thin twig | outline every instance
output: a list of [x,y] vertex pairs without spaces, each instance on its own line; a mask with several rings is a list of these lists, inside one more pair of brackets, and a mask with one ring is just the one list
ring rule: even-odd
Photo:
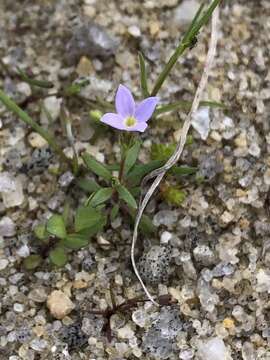
[[166,173],[172,166],[176,164],[180,157],[184,148],[194,113],[196,112],[198,108],[208,81],[209,74],[212,66],[216,51],[218,32],[218,25],[219,11],[217,6],[212,17],[212,24],[211,37],[207,56],[202,76],[194,97],[190,112],[189,112],[182,128],[180,139],[177,145],[177,147],[173,155],[169,159],[164,166],[155,170],[145,177],[142,183],[142,189],[149,179],[155,178],[153,182],[143,198],[141,198],[139,208],[136,216],[132,241],[131,252],[131,259],[134,271],[138,279],[139,280],[146,295],[151,302],[157,306],[159,305],[150,294],[140,275],[135,262],[135,248],[138,235],[138,227],[144,211],[151,197]]

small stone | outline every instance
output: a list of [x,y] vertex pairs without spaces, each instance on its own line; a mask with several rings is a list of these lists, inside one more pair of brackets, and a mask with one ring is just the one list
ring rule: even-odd
[[14,311],[18,313],[22,313],[24,310],[24,306],[23,304],[15,303],[13,306]]
[[206,140],[208,136],[210,129],[210,119],[209,108],[207,107],[201,107],[200,109],[196,111],[193,117],[192,121],[192,125],[194,129],[198,132],[202,140]]
[[12,219],[6,216],[4,216],[0,221],[0,235],[4,237],[10,237],[15,235],[16,233],[16,227]]
[[100,235],[97,238],[97,243],[104,249],[109,249],[111,246],[111,244],[104,236]]
[[178,214],[176,211],[166,210],[162,210],[155,214],[153,221],[153,223],[156,227],[157,226],[163,225],[168,226],[172,225],[176,223],[178,219]]
[[161,234],[161,238],[160,240],[161,244],[168,244],[170,240],[171,240],[173,236],[172,233],[168,232],[169,231],[165,231]]
[[266,292],[270,293],[270,270],[260,269],[259,270],[256,276],[257,281],[256,290],[258,292]]
[[89,21],[81,22],[75,29],[72,36],[66,47],[67,53],[67,60],[69,64],[75,64],[82,56],[86,56],[91,58],[99,56],[104,58],[108,58],[112,56],[116,51],[118,44],[116,40],[108,34],[105,28],[93,22]]
[[79,76],[87,76],[92,74],[94,70],[93,67],[92,63],[86,56],[82,56],[80,60],[78,65],[76,69],[76,71]]
[[42,148],[43,146],[47,146],[48,144],[47,142],[42,136],[35,132],[31,132],[28,137],[28,140],[30,144],[33,148]]
[[180,350],[179,357],[182,360],[188,360],[193,359],[194,355],[194,350],[192,349],[185,349],[181,351]]
[[14,190],[12,190],[8,192],[2,192],[2,194],[3,202],[6,208],[17,207],[15,206],[20,206],[24,201],[23,187],[21,182],[19,178],[15,178],[14,180],[15,186]]
[[84,317],[83,319],[81,328],[83,332],[84,333],[89,336],[95,336],[95,337],[101,334],[103,328],[105,323],[105,319],[103,317],[97,316],[93,314],[91,314],[87,317]]
[[140,327],[144,328],[146,324],[148,319],[149,318],[147,314],[144,310],[140,309],[138,309],[132,313],[132,319],[134,323]]
[[83,11],[84,15],[85,15],[90,18],[93,18],[96,14],[96,10],[94,6],[86,5],[83,7]]
[[139,27],[135,25],[132,25],[128,27],[128,30],[129,34],[136,38],[139,38],[141,35],[141,31]]
[[196,261],[201,262],[203,265],[208,266],[214,263],[215,259],[216,258],[214,253],[208,246],[204,245],[199,245],[195,247],[193,251],[194,259],[195,257]]
[[82,333],[82,328],[80,324],[76,323],[71,325],[63,327],[60,331],[59,335],[62,341],[66,343],[68,346],[69,350],[80,349],[84,346],[87,345],[88,340],[88,336],[83,332]]
[[30,160],[27,164],[27,171],[37,172],[37,173],[42,171],[49,166],[51,158],[53,157],[51,149],[47,146],[40,148],[36,148],[33,152]]
[[231,329],[235,327],[235,324],[233,319],[231,318],[225,318],[223,321],[223,326],[228,329]]
[[55,121],[59,118],[61,107],[62,99],[55,96],[51,96],[44,99],[43,105],[45,109],[45,111],[43,108],[41,115],[41,123],[43,124],[47,124],[51,122],[51,121]]
[[117,333],[119,338],[124,339],[129,339],[133,338],[135,333],[134,332],[131,328],[129,324],[128,324],[123,327],[119,329],[118,329]]
[[30,250],[28,246],[28,244],[27,246],[26,244],[22,246],[16,251],[17,255],[23,258],[25,258],[29,256],[30,254]]
[[7,259],[0,259],[0,271],[5,269],[8,265],[9,263]]
[[181,3],[176,9],[174,14],[173,21],[176,26],[184,27],[190,24],[196,13],[199,8],[200,5],[197,0],[185,0],[181,2]]
[[133,55],[130,51],[126,50],[122,51],[124,52],[120,52],[116,54],[115,59],[116,63],[123,69],[127,70],[129,69],[133,69],[135,65],[135,60]]
[[95,266],[96,262],[94,258],[90,253],[83,261],[82,264],[82,270],[85,270],[83,271],[89,272],[93,271],[93,270]]
[[44,288],[42,287],[38,287],[30,291],[29,296],[28,294],[29,299],[37,303],[41,303],[45,302],[47,298],[47,294]]
[[32,92],[31,88],[29,84],[25,82],[21,82],[16,85],[18,92],[22,94],[27,98],[31,96]]
[[172,354],[174,341],[175,338],[182,329],[183,324],[179,316],[179,312],[177,309],[169,307],[163,307],[157,317],[153,322],[152,325],[146,333],[144,337],[142,346],[144,351],[151,354],[159,359],[167,359]]
[[158,34],[160,30],[160,26],[159,22],[154,21],[150,21],[149,23],[149,27],[150,33],[153,37],[154,36]]
[[66,187],[70,185],[74,179],[74,176],[71,171],[68,171],[64,173],[59,177],[59,183],[61,187]]
[[31,332],[30,329],[23,327],[21,328],[19,328],[16,332],[16,337],[17,341],[21,342],[19,343],[24,343],[30,340],[31,336]]
[[139,270],[142,277],[147,283],[152,284],[156,284],[168,281],[169,273],[169,267],[172,255],[171,247],[167,246],[168,247],[162,246],[153,246],[139,259],[138,266]]
[[220,218],[221,220],[224,224],[228,224],[234,220],[235,218],[234,214],[231,213],[227,211],[224,211]]
[[49,296],[47,300],[47,307],[48,307],[51,314],[53,316],[57,319],[62,319],[71,312],[74,308],[75,307],[73,303],[65,293],[59,290],[54,290]]
[[16,184],[15,179],[12,175],[7,172],[4,172],[0,173],[0,192],[8,192],[15,191],[16,189]]
[[207,340],[199,346],[197,356],[198,354],[199,359],[216,360],[228,360],[232,358],[228,355],[228,353],[226,347],[223,340],[220,338],[217,337]]
[[215,154],[209,154],[202,157],[199,162],[199,170],[198,175],[209,181],[215,178],[215,176],[222,172],[223,171],[223,167],[218,158],[217,154],[213,153]]
[[257,358],[256,353],[254,347],[254,345],[250,342],[245,342],[242,347],[242,354],[243,360],[256,360]]
[[46,340],[40,339],[33,339],[30,344],[31,349],[32,349],[38,352],[42,352],[43,350],[47,348],[48,344]]

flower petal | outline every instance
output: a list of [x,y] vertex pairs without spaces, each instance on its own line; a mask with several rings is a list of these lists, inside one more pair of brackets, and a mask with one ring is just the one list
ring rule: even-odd
[[139,122],[144,122],[148,121],[151,117],[159,100],[158,97],[151,97],[147,98],[137,105],[134,116]]
[[100,120],[102,122],[119,130],[126,130],[126,125],[125,127],[124,122],[122,116],[119,115],[114,113],[107,113],[103,115]]
[[117,113],[123,117],[133,116],[134,115],[135,107],[135,102],[133,97],[129,89],[126,87],[120,84],[117,91],[115,101],[115,105],[117,112]]
[[148,126],[149,125],[145,122],[138,122],[134,127],[129,129],[128,131],[135,131],[144,132]]

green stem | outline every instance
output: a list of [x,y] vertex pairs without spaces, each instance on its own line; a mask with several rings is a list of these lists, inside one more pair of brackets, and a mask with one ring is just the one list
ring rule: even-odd
[[179,57],[183,54],[186,49],[192,44],[192,40],[197,36],[201,28],[207,23],[216,7],[217,7],[222,0],[213,0],[212,4],[210,5],[201,18],[199,18],[201,12],[203,7],[203,5],[200,7],[195,17],[185,35],[165,66],[158,78],[151,93],[151,96],[155,96],[158,92],[162,86]]
[[11,99],[0,89],[0,101],[4,104],[7,109],[19,117],[23,122],[29,126],[47,141],[51,148],[59,155],[61,159],[71,165],[71,160],[68,158],[66,156],[63,152],[61,148],[56,142],[54,139],[53,135],[51,134],[39,125],[23,110]]

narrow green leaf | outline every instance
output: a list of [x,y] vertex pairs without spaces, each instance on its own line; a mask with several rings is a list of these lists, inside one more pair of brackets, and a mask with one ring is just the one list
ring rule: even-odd
[[192,175],[196,173],[198,169],[196,167],[182,166],[174,166],[170,169],[170,173],[177,176],[178,175],[182,176],[187,175]]
[[124,175],[128,174],[136,162],[136,161],[138,157],[141,145],[141,141],[136,141],[133,146],[129,149],[127,150],[125,158],[124,167]]
[[28,83],[29,85],[38,87],[43,88],[49,89],[54,87],[54,85],[52,82],[44,80],[39,80],[31,78],[27,75],[24,71],[17,67],[18,74],[24,82]]
[[63,241],[64,245],[68,248],[73,249],[79,249],[88,245],[89,243],[89,237],[79,234],[75,233],[73,234],[69,234]]
[[164,165],[164,161],[156,160],[152,161],[151,161],[147,164],[143,164],[135,165],[133,169],[131,170],[126,179],[131,186],[135,186],[139,185],[141,181],[144,177],[145,176],[152,171]]
[[66,227],[67,227],[69,222],[70,216],[70,205],[68,201],[66,201],[64,205],[63,213],[62,217],[63,215],[64,222]]
[[222,0],[213,0],[213,1],[201,17],[200,17],[203,7],[203,6],[200,7],[193,20],[185,35],[174,52],[158,77],[156,81],[153,89],[150,96],[155,96],[158,92],[162,86],[178,59],[191,44],[194,39],[198,34],[200,30],[209,20],[213,12]]
[[149,97],[149,94],[147,82],[147,77],[146,66],[143,54],[140,51],[138,54],[139,58],[140,70],[140,78],[141,88],[142,94],[144,98]]
[[42,259],[40,255],[33,254],[24,259],[23,263],[24,267],[28,270],[33,270],[37,268],[42,262]]
[[65,224],[63,216],[55,214],[56,215],[51,216],[47,222],[47,224],[46,228],[49,233],[61,239],[65,237],[66,235],[66,231]]
[[111,198],[113,193],[113,189],[110,187],[106,188],[102,188],[97,191],[91,198],[88,204],[89,205],[93,207],[95,207],[105,202]]
[[131,207],[136,209],[137,208],[137,204],[136,201],[132,195],[127,188],[120,184],[119,184],[115,187],[119,195],[120,199],[121,199],[127,203]]
[[84,178],[82,179],[78,179],[77,184],[81,189],[89,193],[92,193],[99,190],[101,188],[99,184],[94,180],[92,179],[88,179]]
[[90,206],[86,207],[79,207],[75,215],[75,230],[76,232],[80,232],[80,231],[91,227],[100,222],[102,218],[100,211]]
[[49,256],[50,261],[55,265],[59,267],[61,267],[65,265],[68,261],[68,258],[66,252],[64,248],[59,246],[50,251]]
[[87,153],[83,153],[82,157],[87,168],[94,172],[97,175],[108,181],[110,181],[112,177],[111,173],[110,172],[106,167],[106,166],[96,160],[94,157]]
[[112,222],[117,216],[119,212],[119,205],[117,204],[115,204],[112,209],[110,214],[110,218]]

